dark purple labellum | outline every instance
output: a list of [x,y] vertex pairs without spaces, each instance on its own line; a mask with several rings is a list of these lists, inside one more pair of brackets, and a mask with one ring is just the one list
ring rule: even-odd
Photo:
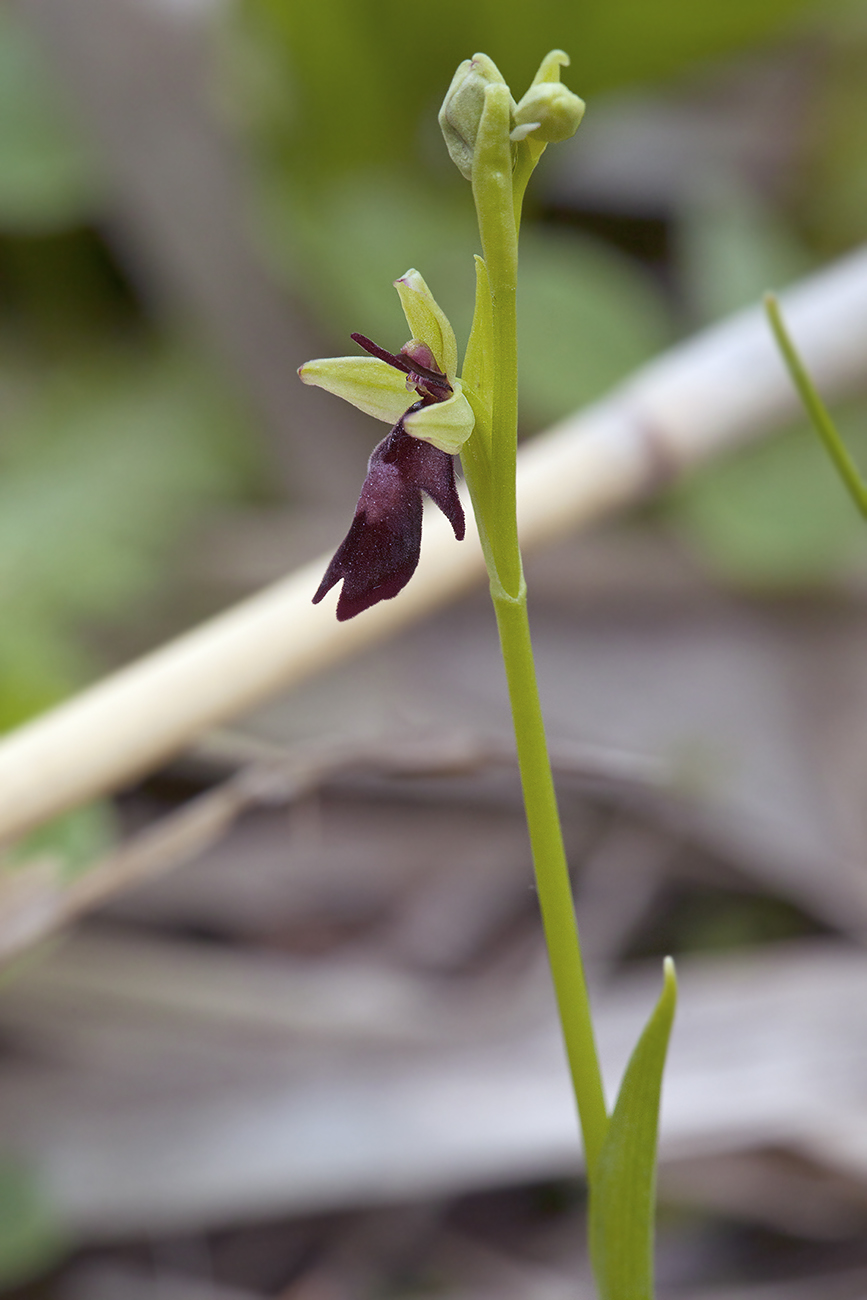
[[337,606],[337,619],[344,622],[384,599],[393,598],[408,583],[419,561],[422,527],[422,491],[429,495],[448,518],[459,541],[465,536],[465,518],[455,485],[453,457],[406,432],[401,419],[373,451],[350,530],[334,556],[312,601],[317,604],[338,581],[344,581]]

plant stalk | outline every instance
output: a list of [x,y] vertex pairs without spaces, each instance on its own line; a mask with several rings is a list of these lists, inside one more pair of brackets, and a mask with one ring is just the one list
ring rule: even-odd
[[539,901],[560,1020],[582,1131],[588,1176],[591,1182],[608,1121],[575,915],[572,892],[537,685],[525,590],[517,601],[494,594],[494,602],[512,712],[520,772]]
[[[478,482],[481,467],[475,455],[464,455],[465,469],[483,537],[508,687],[538,894],[556,998],[583,1137],[588,1176],[591,1183],[608,1122],[568,870],[537,685],[517,529],[516,490],[517,419],[517,240],[520,200],[514,189],[509,126],[510,98],[507,86],[488,86],[485,107],[476,137],[473,170],[473,191],[490,288],[493,351],[489,478],[489,492]],[[521,194],[528,178],[521,176]]]

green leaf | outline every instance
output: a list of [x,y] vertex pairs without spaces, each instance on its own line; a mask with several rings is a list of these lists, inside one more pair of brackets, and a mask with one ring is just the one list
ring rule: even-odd
[[49,857],[57,863],[59,878],[65,882],[83,872],[108,850],[115,838],[115,820],[110,803],[98,802],[74,810],[41,826],[15,843],[2,857],[2,868],[16,868],[35,858]]
[[773,294],[766,294],[765,299],[766,314],[792,379],[815,430],[849,494],[852,501],[863,517],[867,518],[867,485],[834,424],[798,353],[783,321],[776,298]]
[[812,259],[792,229],[735,181],[720,186],[719,192],[704,196],[702,203],[689,206],[680,214],[677,250],[680,273],[697,321],[709,322],[754,304],[770,286],[779,289],[813,270]]
[[388,287],[411,266],[419,270],[452,323],[458,339],[466,339],[473,310],[473,282],[470,252],[477,242],[471,204],[464,193],[446,189],[442,193],[391,171],[342,179],[311,194],[294,194],[286,204],[277,200],[269,224],[288,277],[344,351],[354,350],[347,336],[357,329],[387,346],[405,342],[406,325],[396,292]]
[[662,1076],[675,1009],[677,990],[673,961],[665,958],[663,991],[628,1063],[595,1170],[590,1192],[590,1249],[601,1300],[652,1300],[657,1132]]
[[522,237],[519,298],[519,371],[522,408],[538,426],[559,418],[598,397],[672,341],[673,329],[661,290],[637,263],[587,236],[563,235],[528,228]]
[[158,554],[165,548],[166,530],[176,531],[190,497],[206,497],[227,489],[227,466],[216,452],[226,417],[220,418],[218,394],[208,394],[180,356],[162,353],[145,358],[104,357],[90,365],[74,366],[44,386],[44,392],[18,425],[6,429],[5,445],[0,442],[0,601],[5,623],[16,609],[55,613],[100,614],[110,611],[118,601],[141,592],[153,578]]
[[[663,509],[680,532],[699,549],[705,561],[726,581],[750,590],[790,590],[821,584],[842,573],[864,553],[864,524],[811,428],[801,425],[771,439],[746,447],[724,461],[699,472],[670,495]],[[867,413],[863,405],[836,414],[836,423],[855,460],[867,465]]]
[[131,356],[116,350],[70,364],[54,375],[40,376],[39,391],[20,399],[2,426],[0,449],[0,731],[57,700],[93,672],[81,631],[90,620],[109,622],[144,608],[163,575],[168,557],[197,508],[237,491],[246,469],[240,445],[243,425],[221,383],[178,350],[168,349]]
[[[285,0],[244,0],[239,10],[247,47],[239,51],[239,95],[246,120],[254,119],[277,165],[287,161],[323,175],[397,163],[406,168],[445,149],[437,131],[418,124],[431,121],[459,62],[482,50],[496,61],[518,100],[523,96],[545,52],[562,47],[574,60],[566,83],[586,100],[608,87],[669,77],[697,60],[713,58],[766,40],[814,5],[813,0],[708,0],[688,6],[681,0],[538,0],[533,5],[513,0],[440,0],[436,10],[436,39],[424,39],[424,20],[409,21],[403,0],[379,0],[374,23],[358,0],[321,0],[318,5],[287,4]],[[290,85],[293,111],[286,115],[286,96],[274,96],[274,84]],[[263,66],[257,78],[251,70],[257,59]],[[460,179],[456,170],[446,183],[457,186]],[[262,107],[258,115],[249,105],[258,98]],[[263,121],[273,103],[270,126]]]
[[808,122],[822,124],[812,139],[812,146],[804,151],[796,198],[798,219],[809,231],[814,244],[826,258],[838,254],[863,241],[867,235],[867,78],[863,75],[867,50],[867,23],[863,4],[850,4],[835,14],[835,21],[827,25],[822,38],[823,54],[808,106]]
[[54,1265],[63,1254],[68,1244],[32,1174],[21,1162],[8,1158],[0,1158],[0,1283],[4,1288],[25,1282]]

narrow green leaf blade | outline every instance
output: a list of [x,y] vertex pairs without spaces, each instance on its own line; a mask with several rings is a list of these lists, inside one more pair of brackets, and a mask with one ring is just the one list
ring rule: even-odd
[[628,1063],[598,1161],[590,1193],[590,1249],[601,1300],[652,1300],[657,1131],[662,1077],[676,1002],[677,989],[673,960],[665,958],[663,991]]
[[773,294],[769,293],[765,295],[765,307],[769,322],[794,384],[816,430],[858,510],[867,519],[867,485],[862,478],[807,371],[784,324],[777,300]]

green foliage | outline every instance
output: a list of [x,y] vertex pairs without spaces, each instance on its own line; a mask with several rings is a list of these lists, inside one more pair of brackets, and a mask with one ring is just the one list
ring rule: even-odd
[[50,68],[28,32],[8,7],[0,10],[0,230],[53,229],[76,222],[94,211],[97,192],[94,168],[79,137],[69,127],[66,108],[60,101]]
[[[811,429],[802,425],[773,439],[757,443],[708,470],[700,472],[669,498],[669,517],[696,543],[711,566],[725,579],[751,589],[790,589],[821,583],[839,574],[864,550],[864,524]],[[839,422],[845,441],[862,464],[867,463],[867,411],[863,407],[846,413]]]
[[657,1131],[662,1077],[676,1004],[677,990],[673,963],[669,957],[664,962],[664,987],[659,1000],[627,1065],[591,1183],[589,1232],[594,1271],[601,1300],[652,1300]]
[[86,363],[71,363],[43,383],[41,392],[15,404],[0,437],[0,605],[4,615],[0,635],[0,729],[10,727],[64,694],[89,671],[78,631],[85,620],[110,620],[146,598],[158,580],[171,545],[196,507],[237,489],[243,465],[238,416],[213,376],[177,349],[163,349],[137,355],[107,353]]
[[15,843],[2,857],[2,868],[13,868],[34,859],[49,857],[57,866],[61,879],[67,881],[88,868],[102,854],[108,851],[115,838],[115,820],[109,804],[100,802],[84,806],[41,826]]
[[317,172],[330,172],[401,163],[404,167],[420,154],[418,123],[437,109],[456,66],[473,52],[486,50],[520,98],[534,74],[540,50],[563,48],[573,56],[575,91],[586,98],[612,86],[669,76],[694,60],[717,56],[769,37],[798,13],[810,7],[810,0],[706,0],[699,6],[675,0],[544,0],[530,5],[518,0],[441,0],[434,14],[410,14],[401,0],[381,0],[375,19],[353,0],[322,0],[319,5],[290,4],[283,0],[243,0],[235,28],[260,48],[264,65],[255,79],[248,59],[243,66],[246,101],[258,92],[265,109],[275,102],[274,85],[290,84],[292,112],[286,121],[287,98],[280,97],[280,120],[271,119],[272,148],[290,151],[295,162]]
[[805,221],[813,239],[824,257],[836,254],[867,238],[867,78],[864,73],[867,56],[867,8],[858,0],[845,6],[826,31],[822,59],[822,76],[813,99],[808,153],[796,201],[799,218]]
[[273,200],[268,223],[285,272],[316,313],[321,324],[348,352],[355,349],[347,336],[358,329],[377,340],[403,342],[406,327],[396,293],[388,291],[388,285],[412,266],[419,269],[453,324],[459,339],[466,339],[473,307],[472,249],[477,245],[474,226],[464,193],[405,183],[391,172],[337,178],[304,203],[301,196]]
[[771,286],[778,290],[814,269],[814,260],[794,230],[778,215],[743,188],[730,181],[717,192],[706,194],[702,203],[689,206],[679,214],[677,260],[692,314],[698,323],[714,321],[743,308],[752,307]]
[[0,1286],[9,1287],[23,1283],[51,1267],[62,1255],[68,1244],[31,1172],[18,1161],[3,1157],[0,1161]]
[[523,408],[535,423],[548,423],[598,397],[673,340],[673,327],[661,291],[646,273],[631,259],[585,236],[547,234],[531,227],[522,238],[519,331],[519,370]]
[[765,298],[765,308],[767,317],[792,379],[813,426],[853,503],[863,518],[867,519],[867,483],[859,470],[803,364],[785,325],[775,295],[769,293]]
[[[863,526],[816,439],[806,424],[800,423],[773,438],[745,448],[694,475],[669,497],[666,510],[678,528],[698,549],[709,564],[724,580],[749,589],[791,590],[823,583],[841,573],[863,550]],[[758,301],[769,285],[781,286],[807,271],[811,259],[792,230],[736,188],[714,205],[692,210],[685,216],[680,252],[691,299],[702,319],[712,319]],[[862,464],[867,464],[867,409],[853,406],[841,419],[845,441]]]

